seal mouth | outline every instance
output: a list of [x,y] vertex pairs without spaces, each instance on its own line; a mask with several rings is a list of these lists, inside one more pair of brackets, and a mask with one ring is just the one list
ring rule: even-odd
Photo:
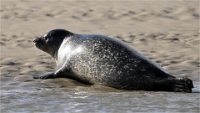
[[46,51],[45,47],[40,44],[36,43],[35,42],[35,46],[39,49],[44,50],[42,51]]
[[44,46],[43,47],[44,43],[43,40],[40,38],[38,38],[33,41],[35,45],[38,49],[40,49],[44,51],[46,50]]

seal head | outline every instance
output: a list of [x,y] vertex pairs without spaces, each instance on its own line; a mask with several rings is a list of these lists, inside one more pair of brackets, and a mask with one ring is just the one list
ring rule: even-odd
[[35,39],[33,42],[34,42],[36,47],[41,50],[45,52],[46,52],[52,56],[52,57],[57,58],[57,52],[64,38],[70,36],[74,34],[66,30],[62,29],[55,29],[53,30],[52,30],[40,37]]

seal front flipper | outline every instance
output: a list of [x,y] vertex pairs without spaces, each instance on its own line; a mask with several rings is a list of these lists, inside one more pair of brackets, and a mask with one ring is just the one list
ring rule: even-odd
[[65,75],[61,73],[63,72],[58,71],[60,72],[54,73],[52,73],[41,76],[33,77],[35,79],[51,79],[60,78],[64,78],[64,76],[62,75]]
[[52,78],[50,79],[56,78],[55,74],[53,73],[49,73],[51,74],[47,74],[42,76],[32,77],[35,79],[47,79]]

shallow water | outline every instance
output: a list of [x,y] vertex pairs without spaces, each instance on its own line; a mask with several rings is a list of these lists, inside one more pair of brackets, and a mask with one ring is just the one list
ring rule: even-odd
[[1,93],[1,112],[61,112],[74,112],[72,113],[79,112],[85,112],[89,113],[90,112],[108,113],[115,112],[113,113],[131,112],[129,113],[136,112],[190,112],[194,113],[195,112],[199,112],[199,91],[195,89],[193,93],[185,93],[163,92],[139,91],[132,91],[118,90],[102,86],[72,86],[68,88],[43,88],[17,87],[8,89],[10,88],[2,88]]

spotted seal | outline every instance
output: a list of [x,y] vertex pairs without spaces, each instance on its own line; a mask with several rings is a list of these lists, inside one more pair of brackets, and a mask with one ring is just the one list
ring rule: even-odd
[[36,47],[51,55],[55,59],[57,63],[57,69],[53,72],[49,74],[41,76],[33,77],[36,79],[43,79],[63,77],[70,78],[74,79],[81,82],[92,84],[99,84],[108,86],[119,89],[135,90],[162,91],[188,92],[192,92],[193,85],[192,80],[184,77],[180,78],[176,78],[168,73],[159,65],[149,59],[134,49],[123,42],[119,40],[102,35],[94,34],[76,34],[66,30],[62,29],[55,29],[50,31],[41,37],[35,39],[34,42]]

